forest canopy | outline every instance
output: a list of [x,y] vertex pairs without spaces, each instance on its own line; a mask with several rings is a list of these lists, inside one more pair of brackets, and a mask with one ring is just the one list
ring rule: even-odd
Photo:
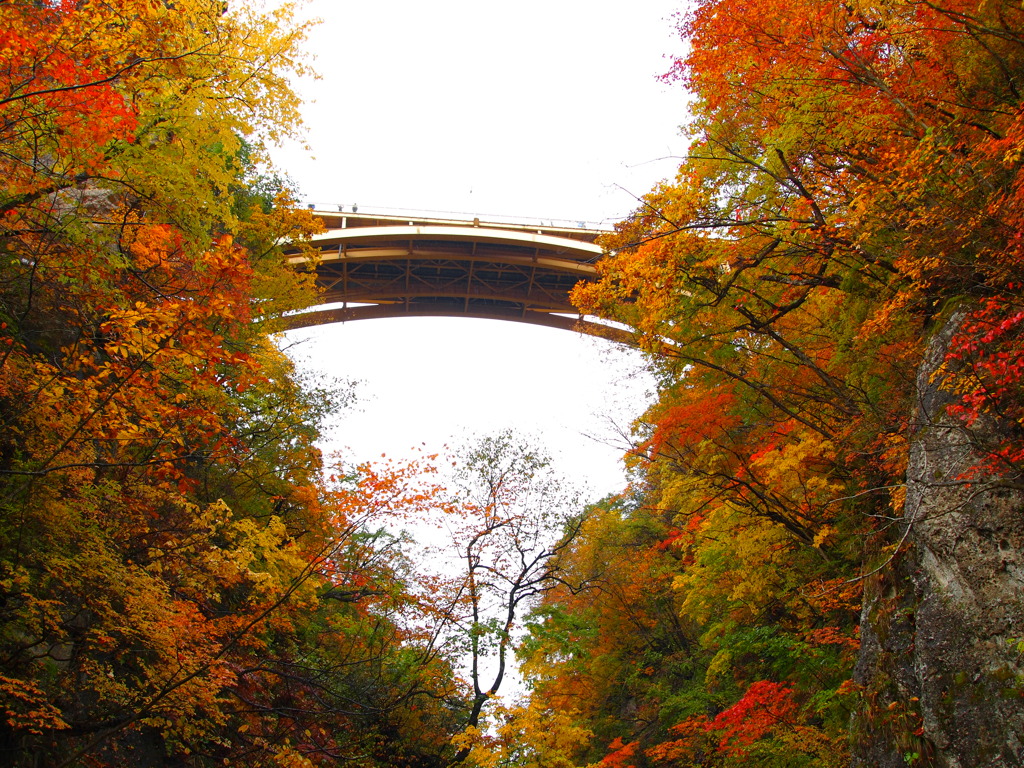
[[357,759],[368,765],[435,764],[462,703],[450,664],[414,627],[414,601],[395,574],[397,554],[377,521],[391,504],[405,503],[400,474],[350,470],[332,479],[316,446],[320,422],[347,401],[349,392],[303,384],[271,339],[285,314],[316,301],[311,277],[287,268],[280,243],[300,244],[320,227],[266,167],[265,143],[298,130],[298,101],[288,81],[303,71],[303,27],[294,23],[288,6],[263,14],[209,0],[100,2],[0,3],[0,562],[0,760],[6,765],[310,765]]
[[[560,753],[574,766],[582,759],[610,766],[797,766],[880,765],[872,744],[883,744],[892,765],[953,765],[935,747],[965,726],[952,721],[955,699],[1011,700],[1020,695],[1020,658],[1010,647],[1022,616],[1005,617],[971,694],[955,683],[968,667],[947,637],[946,663],[912,661],[913,639],[892,657],[901,626],[927,598],[928,559],[945,557],[931,531],[951,526],[1020,488],[1024,456],[1021,220],[1023,12],[1004,2],[787,3],[710,0],[680,18],[679,33],[690,49],[664,77],[693,94],[689,151],[675,179],[658,186],[604,244],[614,254],[600,263],[601,281],[576,288],[579,309],[634,327],[661,381],[659,399],[635,427],[634,486],[581,540],[574,567],[605,568],[595,596],[552,595],[538,615],[537,644],[523,648],[535,681],[531,709],[572,714],[567,727],[594,734]],[[963,764],[1012,765],[1014,732],[1023,725],[993,712],[983,720],[1004,723],[964,740]],[[927,517],[927,499],[943,492],[956,496],[941,518]],[[924,456],[956,445],[955,461],[922,471]],[[990,511],[974,523],[1003,537],[1019,541]],[[930,682],[909,684],[915,662],[945,699],[927,700]],[[537,765],[546,764],[546,741],[533,748]],[[1002,682],[989,678],[984,667],[1008,670]],[[964,644],[976,628],[963,619]],[[581,642],[551,646],[568,634]]]
[[[687,51],[663,77],[692,95],[688,156],[605,240],[599,280],[575,288],[579,311],[629,326],[659,380],[658,399],[633,427],[628,488],[584,510],[536,447],[506,432],[451,455],[398,464],[335,467],[317,448],[322,422],[351,399],[349,390],[302,380],[273,339],[292,313],[318,301],[312,274],[290,269],[281,247],[304,248],[319,226],[265,161],[267,143],[299,130],[298,101],[288,82],[304,72],[304,31],[287,5],[265,13],[212,0],[0,2],[0,762],[14,766],[518,766],[522,768],[700,768],[883,765],[1014,764],[1013,730],[1024,731],[1021,605],[977,592],[1003,612],[982,643],[968,620],[945,646],[911,627],[954,633],[927,580],[943,552],[936,534],[971,515],[995,565],[980,578],[1019,587],[1014,553],[1024,550],[1019,514],[1024,466],[1024,184],[1024,10],[1006,2],[702,0],[677,21]],[[399,529],[407,519],[442,520],[459,567],[431,575]],[[529,692],[518,700],[497,700],[514,655]],[[947,656],[918,680],[906,669],[937,648]],[[970,707],[979,726],[950,737],[948,727]],[[985,649],[987,659],[964,655],[962,643]]]

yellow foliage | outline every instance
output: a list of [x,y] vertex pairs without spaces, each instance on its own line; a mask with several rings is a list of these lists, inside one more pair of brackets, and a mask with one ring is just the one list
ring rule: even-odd
[[714,656],[708,665],[705,672],[705,686],[709,689],[716,687],[720,681],[724,680],[732,671],[732,663],[733,657],[731,652],[727,649],[721,649]]
[[715,507],[705,519],[697,536],[693,564],[675,579],[673,586],[683,596],[682,610],[697,621],[717,623],[727,618],[739,619],[755,617],[779,596],[788,581],[786,570],[790,567],[789,554],[796,545],[792,537],[781,525],[762,518],[747,516],[723,504]]
[[785,441],[780,440],[776,447],[753,460],[750,465],[764,484],[771,488],[774,493],[791,501],[795,510],[809,511],[815,507],[825,513],[825,504],[844,494],[844,485],[828,473],[836,460],[836,446],[819,432],[806,429],[790,431]]
[[310,760],[298,752],[292,747],[286,744],[278,749],[275,753],[273,759],[275,765],[281,768],[315,768],[314,763]]
[[477,728],[468,728],[452,740],[456,748],[470,748],[469,763],[480,768],[494,768],[511,765],[521,768],[576,768],[577,764],[573,757],[587,746],[593,737],[593,732],[580,723],[579,711],[569,708],[550,708],[539,703],[536,696],[525,705],[509,708],[499,705],[491,715],[493,723],[488,734]]

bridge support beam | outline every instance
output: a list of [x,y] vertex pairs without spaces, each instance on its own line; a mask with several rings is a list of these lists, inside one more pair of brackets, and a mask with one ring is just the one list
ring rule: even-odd
[[296,253],[291,262],[315,268],[325,304],[344,304],[342,308],[315,309],[291,317],[292,328],[362,319],[407,316],[460,316],[517,321],[586,333],[625,343],[633,343],[633,335],[624,330],[573,317],[576,313],[568,294],[578,282],[597,279],[596,263],[604,254],[595,241],[602,232],[598,230],[489,223],[472,220],[413,219],[409,217],[319,213],[328,229],[313,239],[320,256],[314,262]]

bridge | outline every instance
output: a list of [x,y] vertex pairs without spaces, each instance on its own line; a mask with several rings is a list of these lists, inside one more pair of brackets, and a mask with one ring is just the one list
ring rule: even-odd
[[[314,265],[325,304],[290,318],[292,328],[363,319],[409,316],[471,317],[517,321],[582,332],[626,343],[634,343],[629,332],[580,317],[567,296],[575,283],[597,279],[596,263],[604,253],[594,240],[605,231],[580,227],[504,223],[474,219],[450,219],[313,210],[326,229],[311,241],[319,255]],[[289,260],[296,265],[309,264],[307,257],[293,252]]]

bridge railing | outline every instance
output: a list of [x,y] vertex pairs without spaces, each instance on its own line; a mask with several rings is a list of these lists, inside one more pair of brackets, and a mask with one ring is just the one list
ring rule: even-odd
[[525,227],[611,231],[617,219],[592,220],[545,218],[499,214],[485,214],[472,212],[366,206],[358,204],[336,203],[327,204],[320,202],[307,201],[305,206],[314,213],[333,216],[352,214],[363,216],[377,215],[390,218],[461,220],[469,221],[478,220],[482,223],[513,225]]

